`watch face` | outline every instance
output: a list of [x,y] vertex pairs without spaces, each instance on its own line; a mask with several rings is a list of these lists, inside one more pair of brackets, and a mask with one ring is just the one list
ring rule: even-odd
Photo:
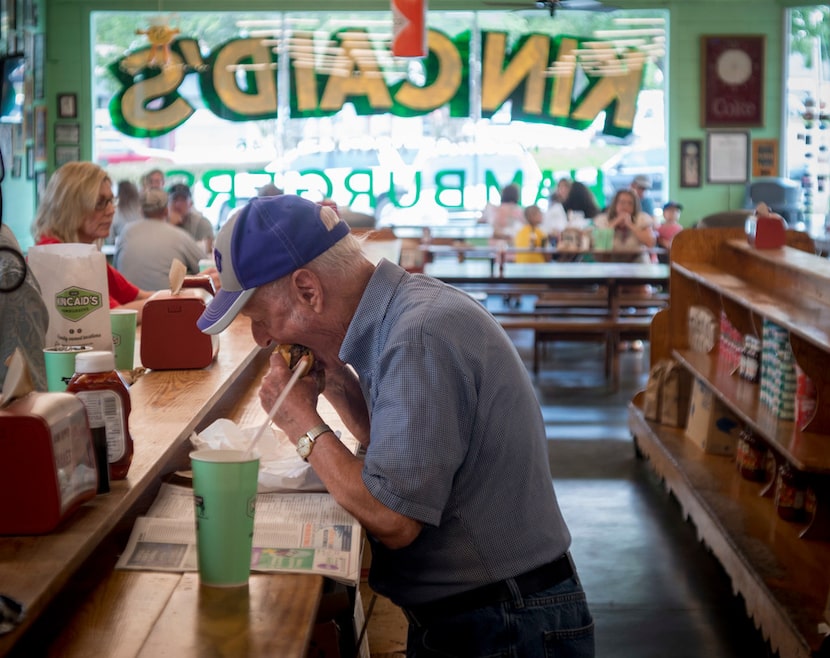
[[313,442],[307,435],[303,435],[298,441],[297,446],[297,451],[300,456],[304,459],[308,457],[312,450]]
[[745,83],[750,77],[752,73],[752,61],[749,55],[745,51],[735,48],[731,48],[721,53],[717,60],[716,67],[717,74],[720,79],[727,84],[735,86]]

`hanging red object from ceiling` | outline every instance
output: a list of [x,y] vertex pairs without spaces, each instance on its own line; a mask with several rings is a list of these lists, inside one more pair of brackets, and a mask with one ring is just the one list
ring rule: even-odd
[[427,6],[427,0],[391,0],[391,7],[393,18],[392,55],[398,57],[425,57],[427,53],[426,22]]

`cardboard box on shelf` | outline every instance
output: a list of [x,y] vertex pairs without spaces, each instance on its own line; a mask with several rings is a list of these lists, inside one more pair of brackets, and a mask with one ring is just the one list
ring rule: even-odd
[[690,404],[690,398],[693,378],[689,371],[678,363],[672,362],[666,370],[663,380],[660,393],[661,397],[660,408],[660,422],[664,425],[680,428],[686,426]]
[[714,394],[701,380],[695,379],[692,387],[687,426],[685,432],[686,437],[706,453],[724,455],[735,455],[741,425],[740,421]]
[[692,375],[682,366],[672,359],[662,359],[651,368],[644,398],[644,414],[647,419],[666,425],[674,427],[685,427],[689,407]]

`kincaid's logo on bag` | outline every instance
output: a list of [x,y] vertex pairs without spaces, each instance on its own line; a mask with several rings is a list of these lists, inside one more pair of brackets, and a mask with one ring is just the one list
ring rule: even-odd
[[55,299],[55,305],[58,312],[65,318],[72,321],[78,321],[89,315],[101,307],[103,298],[102,294],[98,292],[76,287],[70,287],[56,294]]

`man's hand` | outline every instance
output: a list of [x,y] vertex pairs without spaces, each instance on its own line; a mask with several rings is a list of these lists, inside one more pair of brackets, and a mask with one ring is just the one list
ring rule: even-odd
[[[299,379],[284,400],[273,418],[273,422],[293,441],[322,421],[316,411],[319,392],[317,378],[305,375]],[[271,354],[269,362],[270,368],[262,380],[259,395],[264,410],[269,413],[274,403],[287,385],[293,374],[282,355],[276,351]]]

